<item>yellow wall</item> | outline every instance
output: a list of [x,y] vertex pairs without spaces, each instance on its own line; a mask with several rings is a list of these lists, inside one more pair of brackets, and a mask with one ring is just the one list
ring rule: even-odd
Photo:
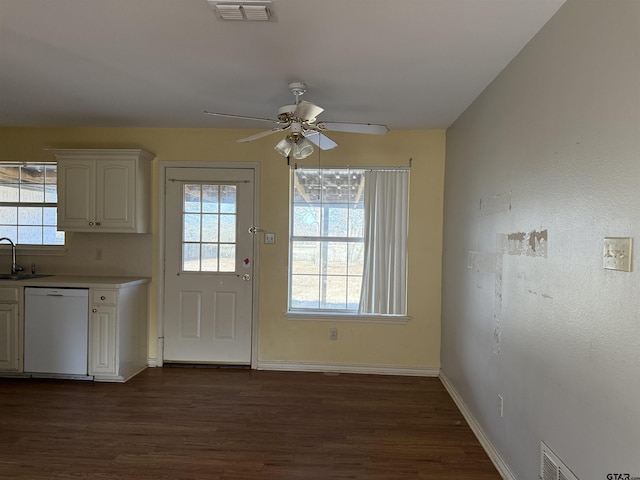
[[[152,276],[149,356],[154,359],[157,354],[157,289],[161,279],[158,273],[159,225],[159,161],[259,162],[261,166],[260,199],[260,227],[276,234],[276,245],[260,244],[259,312],[259,361],[420,368],[437,368],[440,364],[440,311],[445,130],[391,132],[383,137],[352,134],[330,134],[341,145],[333,150],[314,154],[300,163],[308,165],[365,166],[406,166],[412,157],[410,205],[408,314],[412,317],[407,325],[304,321],[290,320],[283,315],[287,304],[287,260],[289,172],[285,159],[272,150],[277,137],[269,137],[250,143],[237,144],[235,140],[256,131],[212,129],[86,128],[0,128],[0,160],[39,161],[53,159],[44,148],[142,148],[154,153],[153,234],[142,238],[123,235],[116,243],[99,234],[77,234],[69,236],[70,248],[63,261],[41,257],[37,261],[52,273],[83,273],[126,274]],[[92,256],[93,246],[106,249],[107,262],[96,262]],[[330,327],[338,327],[338,341],[329,341]],[[127,265],[138,266],[136,271],[129,271]]]

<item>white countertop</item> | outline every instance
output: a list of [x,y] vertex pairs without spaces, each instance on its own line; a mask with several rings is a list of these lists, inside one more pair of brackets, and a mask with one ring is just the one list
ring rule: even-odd
[[105,276],[64,275],[52,275],[37,278],[5,279],[0,279],[0,287],[21,286],[48,287],[75,288],[118,288],[148,283],[152,280],[148,277]]

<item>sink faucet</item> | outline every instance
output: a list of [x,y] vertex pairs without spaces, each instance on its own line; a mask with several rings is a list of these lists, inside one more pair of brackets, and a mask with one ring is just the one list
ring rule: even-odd
[[11,275],[16,275],[17,273],[16,256],[16,247],[14,243],[10,238],[6,237],[2,237],[1,239],[0,237],[0,242],[7,241],[11,244],[12,250],[12,258]]

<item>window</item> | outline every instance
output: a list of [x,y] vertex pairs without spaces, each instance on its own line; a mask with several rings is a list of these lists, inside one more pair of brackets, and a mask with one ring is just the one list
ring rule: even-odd
[[337,168],[310,168],[302,167],[291,171],[291,191],[289,289],[289,312],[337,313],[371,315],[406,315],[406,246],[408,214],[408,169],[385,170]]
[[64,245],[65,239],[64,232],[57,231],[57,167],[55,163],[35,163],[29,162],[21,163],[5,162],[0,164],[0,237],[9,237],[15,244],[28,245]]
[[183,207],[182,220],[183,224],[182,259],[182,270],[190,272],[234,272],[236,267],[236,223],[237,211],[236,185],[200,184],[185,184],[183,188]]
[[340,169],[315,169],[299,168],[292,172],[292,196],[290,260],[290,310],[296,310],[358,312],[363,269],[363,174],[362,170]]

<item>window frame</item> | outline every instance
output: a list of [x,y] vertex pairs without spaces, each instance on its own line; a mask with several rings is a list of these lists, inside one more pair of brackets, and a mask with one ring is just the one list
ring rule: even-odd
[[[288,284],[287,295],[287,310],[284,316],[291,320],[322,321],[372,322],[377,323],[407,324],[411,317],[407,314],[400,315],[390,314],[365,314],[352,310],[312,308],[292,308],[293,245],[294,241],[309,241],[330,242],[334,241],[346,243],[353,242],[364,242],[364,231],[360,237],[313,236],[306,236],[294,235],[294,223],[295,191],[296,187],[294,179],[296,169],[292,168],[291,173],[289,193],[289,214],[288,265],[287,280]],[[321,166],[311,166],[309,167],[297,167],[297,169],[304,168],[311,171],[334,170],[343,170],[347,173],[368,170],[377,167]],[[361,278],[365,272],[361,272]]]
[[[43,208],[54,208],[56,211],[56,232],[61,232],[63,235],[63,243],[58,244],[48,243],[19,243],[18,230],[19,225],[17,217],[15,224],[4,224],[9,227],[14,225],[16,229],[15,237],[8,235],[20,250],[29,254],[38,255],[50,255],[63,254],[66,250],[66,232],[58,230],[57,219],[57,209],[58,205],[57,188],[57,182],[58,166],[56,161],[13,161],[6,160],[0,161],[0,165],[7,167],[34,167],[39,166],[44,167],[46,171],[46,167],[55,167],[56,177],[56,185],[46,182],[46,173],[43,182],[43,201],[35,202],[21,201],[20,195],[22,185],[28,185],[28,182],[23,181],[21,168],[19,177],[16,182],[7,181],[1,182],[5,185],[15,184],[18,188],[18,197],[17,201],[0,201],[0,207],[12,207],[16,208],[16,214],[19,214],[19,208],[24,207]],[[46,201],[47,193],[46,186],[54,185],[56,190],[55,197],[55,202]],[[42,220],[38,225],[33,225],[41,228],[46,226]],[[44,241],[44,234],[41,239]]]

